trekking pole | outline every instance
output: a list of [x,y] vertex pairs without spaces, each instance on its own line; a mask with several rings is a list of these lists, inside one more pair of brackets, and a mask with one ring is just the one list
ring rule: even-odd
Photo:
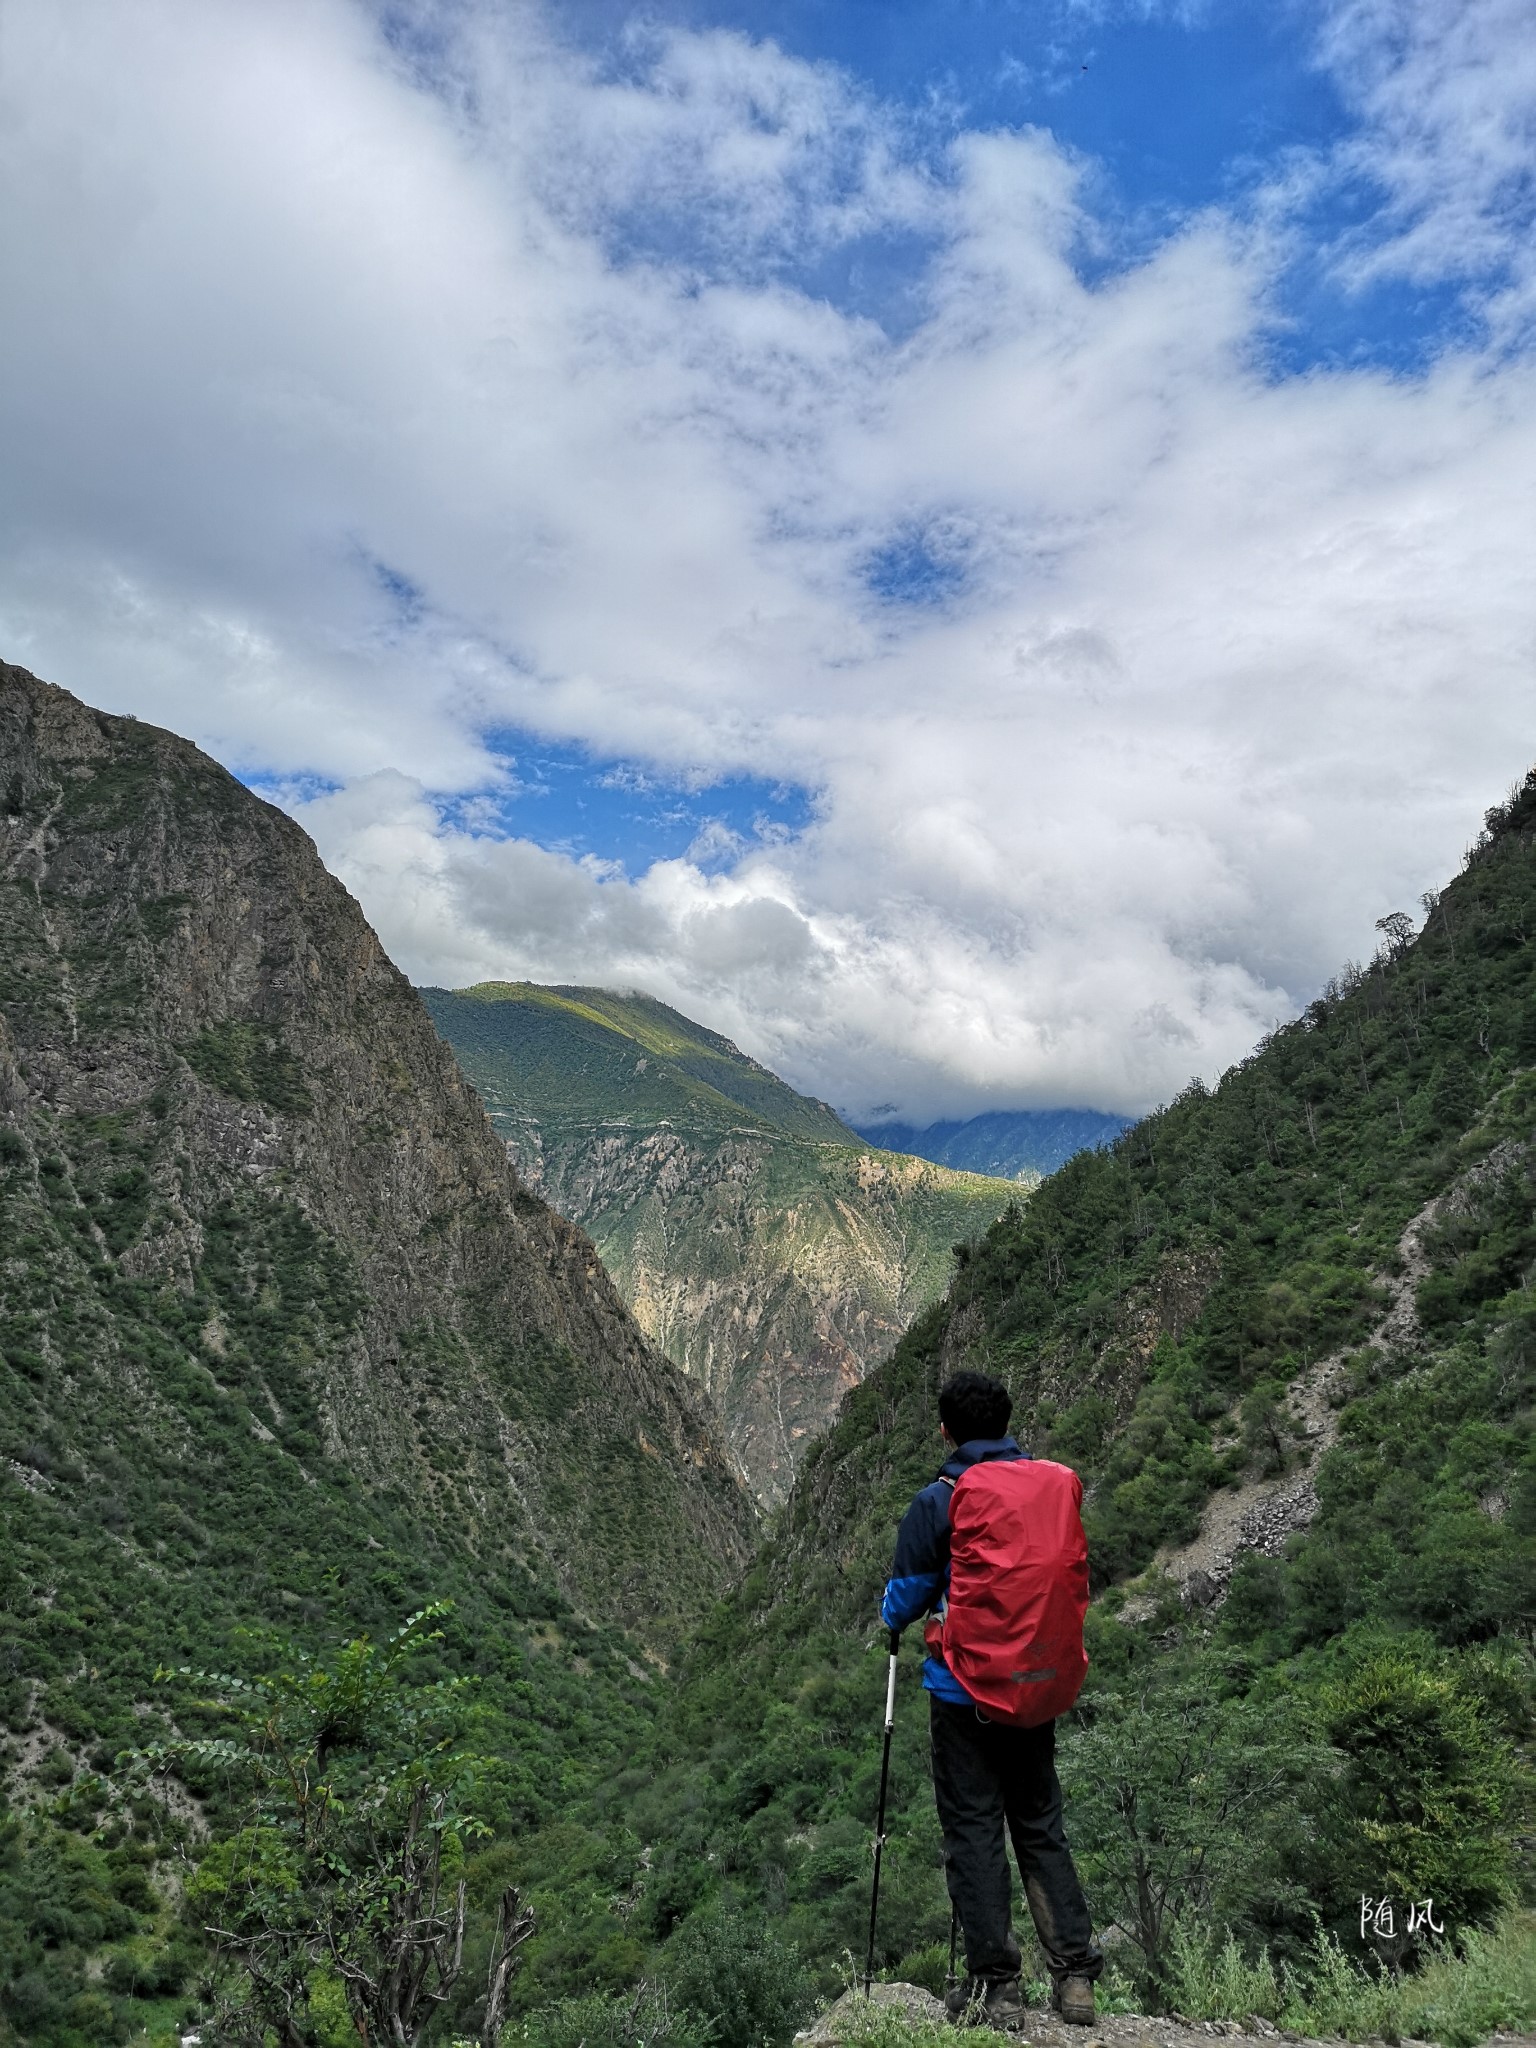
[[953,1989],[958,1981],[957,1966],[957,1948],[959,1923],[958,1908],[952,1903],[948,1971],[946,1979],[946,1991]]
[[874,1966],[877,1913],[882,1854],[885,1840],[885,1813],[891,1749],[900,1632],[893,1628],[889,1633],[889,1661],[885,1713],[883,1750],[874,1851],[874,1869],[864,1989],[866,1998],[870,1997]]

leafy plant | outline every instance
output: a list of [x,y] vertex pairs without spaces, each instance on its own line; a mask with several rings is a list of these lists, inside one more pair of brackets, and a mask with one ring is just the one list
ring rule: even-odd
[[1086,1725],[1071,1735],[1062,1764],[1073,1788],[1072,1837],[1102,1918],[1110,1915],[1139,1951],[1143,1983],[1155,1994],[1162,1991],[1175,1931],[1188,1922],[1216,1923],[1262,1905],[1270,1910],[1294,1901],[1295,1889],[1284,1875],[1285,1821],[1301,1789],[1331,1775],[1328,1752],[1251,1701],[1221,1698],[1210,1685],[1212,1673],[1192,1674],[1135,1692],[1097,1697],[1086,1703]]
[[1353,1860],[1363,1848],[1370,1862],[1350,1875],[1377,1894],[1414,1900],[1433,1898],[1453,1926],[1488,1920],[1512,1897],[1512,1856],[1506,1823],[1529,1782],[1511,1744],[1501,1736],[1472,1685],[1428,1643],[1411,1637],[1374,1644],[1345,1678],[1326,1688],[1319,1702],[1321,1727],[1344,1760],[1333,1821],[1334,1834],[1347,1830]]
[[643,1978],[632,1990],[621,1994],[594,1994],[536,2008],[504,2035],[502,2048],[514,2048],[519,2040],[532,2048],[712,2048],[715,2037],[712,2025],[695,2014],[674,2007],[665,1986]]
[[666,1949],[663,1966],[672,1996],[680,2008],[700,2014],[718,2048],[769,2048],[788,2039],[809,2001],[809,1985],[796,1952],[753,1918],[724,1904],[717,1904],[688,1922]]
[[[271,2030],[284,2048],[298,2048],[313,2038],[311,1998],[318,1977],[335,1978],[358,2036],[413,2048],[457,1983],[463,1962],[467,1910],[466,1845],[492,1832],[472,1806],[478,1758],[453,1747],[467,1680],[406,1683],[410,1657],[442,1636],[432,1625],[448,1611],[441,1603],[418,1611],[382,1643],[358,1637],[325,1665],[299,1652],[270,1676],[249,1680],[185,1670],[160,1675],[215,1690],[214,1704],[236,1724],[233,1735],[171,1742],[144,1752],[147,1768],[223,1769],[250,1786],[241,1826],[204,1861],[188,1892],[188,1910],[200,1916],[228,1981],[216,2021],[222,2037],[261,2048]],[[503,1894],[490,1961],[483,2038],[493,2045],[499,2032],[519,1946],[532,1930],[532,1917],[511,1888]]]
[[1176,2011],[1194,2020],[1266,2020],[1295,2034],[1353,2040],[1423,2038],[1468,2048],[1494,2031],[1523,2032],[1536,2018],[1536,1923],[1530,1914],[1512,1914],[1490,1931],[1470,1930],[1458,1947],[1440,1946],[1413,1975],[1391,1975],[1373,1959],[1351,1957],[1327,1931],[1318,1930],[1303,1956],[1278,1966],[1265,1947],[1246,1957],[1231,1933],[1198,1926],[1175,1926],[1169,1945],[1168,1990]]

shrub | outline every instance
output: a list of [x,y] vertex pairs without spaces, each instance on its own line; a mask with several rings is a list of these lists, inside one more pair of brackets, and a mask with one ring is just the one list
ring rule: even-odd
[[707,2021],[720,2048],[762,2048],[787,2040],[808,2008],[810,1987],[798,1954],[766,1928],[733,1908],[715,1905],[693,1916],[671,1940],[665,1953],[665,1975],[672,2002]]
[[[1433,1897],[1449,1924],[1488,1921],[1512,1895],[1512,1843],[1505,1823],[1526,1782],[1514,1749],[1493,1724],[1482,1702],[1457,1667],[1439,1659],[1422,1639],[1407,1638],[1375,1647],[1346,1679],[1323,1692],[1323,1733],[1347,1760],[1333,1819],[1343,1838],[1335,1845],[1335,1859],[1372,1892],[1414,1899]],[[1373,1868],[1361,1869],[1361,1849],[1368,1847]]]
[[708,2048],[715,2038],[709,2024],[671,2002],[666,1986],[643,1980],[632,1992],[572,1998],[539,2009],[503,2030],[502,2048],[514,2048],[520,2041],[530,2048]]

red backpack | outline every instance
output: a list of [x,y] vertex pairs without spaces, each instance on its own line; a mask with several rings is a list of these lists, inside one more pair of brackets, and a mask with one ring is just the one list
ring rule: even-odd
[[951,1573],[942,1627],[941,1650],[950,1671],[992,1719],[1023,1727],[1040,1726],[1067,1711],[1075,1702],[1089,1667],[1082,1636],[1089,1591],[1087,1546],[1080,1515],[1083,1485],[1072,1469],[1043,1459],[987,1460],[968,1467],[956,1482],[950,1499]]

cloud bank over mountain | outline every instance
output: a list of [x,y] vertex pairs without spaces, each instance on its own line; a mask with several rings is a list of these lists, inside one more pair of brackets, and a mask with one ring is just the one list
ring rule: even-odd
[[[844,72],[735,32],[657,26],[581,51],[535,6],[357,6],[338,0],[10,0],[0,31],[0,247],[11,312],[0,333],[0,636],[11,660],[194,737],[294,809],[410,973],[441,984],[496,977],[645,987],[855,1114],[893,1101],[912,1120],[1012,1103],[1137,1109],[1229,1064],[1443,871],[1532,751],[1536,409],[1532,213],[1536,62],[1513,0],[1443,8],[1373,0],[1316,9],[1307,30],[1351,117],[1331,148],[1277,149],[1204,207],[1125,224],[1097,166],[1041,128],[979,130],[954,111],[882,103]],[[689,791],[703,824],[686,852],[622,863],[547,825],[530,762],[552,744]],[[1433,304],[1415,359],[1297,358],[1297,278],[1344,305],[1390,286]],[[807,791],[796,828],[711,817],[711,790],[734,776]]]

